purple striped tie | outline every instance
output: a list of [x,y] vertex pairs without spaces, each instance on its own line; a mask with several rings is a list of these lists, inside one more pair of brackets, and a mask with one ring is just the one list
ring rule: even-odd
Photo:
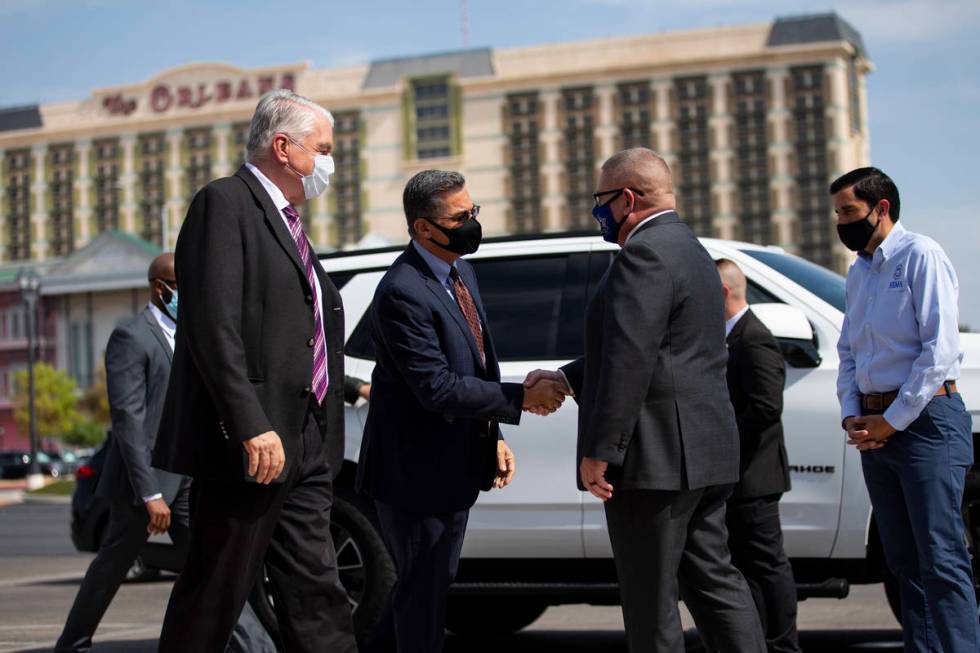
[[306,275],[314,297],[313,306],[314,322],[312,387],[317,399],[318,404],[323,402],[329,383],[327,368],[326,352],[320,298],[316,292],[316,282],[312,254],[312,249],[303,228],[299,213],[292,205],[288,205],[281,210],[288,218],[289,230],[305,267]]

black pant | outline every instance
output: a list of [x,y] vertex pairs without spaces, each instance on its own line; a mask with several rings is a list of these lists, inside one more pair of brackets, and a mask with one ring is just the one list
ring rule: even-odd
[[683,491],[619,491],[605,503],[605,511],[619,582],[628,647],[632,653],[676,653],[685,650],[678,604],[678,592],[692,614],[708,650],[714,652],[765,653],[764,639],[751,595],[743,577],[730,562],[725,524],[725,502],[731,491],[730,485]]
[[[56,653],[83,653],[91,650],[93,636],[120,585],[147,538],[148,516],[145,507],[115,500],[111,506],[107,536],[87,571],[55,648]],[[226,653],[275,653],[275,645],[250,606],[246,604],[235,624],[232,637],[226,649]],[[186,557],[189,535],[189,486],[183,485],[171,505],[171,523],[169,534],[181,558]]]
[[[147,511],[144,506],[114,499],[111,504],[106,536],[96,556],[91,563],[80,586],[62,633],[55,647],[57,653],[90,651],[94,633],[129,570],[149,536],[147,530],[149,520]],[[170,507],[172,512],[169,533],[175,545],[180,549],[186,549],[188,538],[188,492],[185,486],[179,493]]]
[[223,649],[238,616],[264,564],[275,596],[275,606],[284,648],[290,653],[327,651],[341,653],[356,651],[349,599],[339,580],[334,547],[329,530],[333,493],[326,446],[311,409],[307,414],[301,440],[299,460],[283,483],[269,485],[200,481],[193,483],[191,502],[192,517],[188,560],[174,587],[163,626],[159,651],[167,653],[212,653]]
[[732,498],[728,502],[726,519],[729,533],[729,543],[733,562],[746,579],[754,599],[770,653],[798,653],[800,649],[796,624],[797,610],[796,586],[791,566],[784,551],[778,504],[782,494],[775,494],[756,498]]
[[398,653],[442,653],[446,606],[449,587],[456,576],[468,517],[468,511],[434,514],[413,513],[375,501],[383,538],[396,567],[397,578],[381,621],[383,629],[386,620],[392,620]]

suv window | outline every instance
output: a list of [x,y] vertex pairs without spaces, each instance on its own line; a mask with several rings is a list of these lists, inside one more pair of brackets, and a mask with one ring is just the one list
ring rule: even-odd
[[[498,259],[479,259],[471,261],[478,278],[480,291],[499,361],[548,360],[573,357],[581,354],[583,339],[582,335],[589,255],[584,254]],[[370,307],[354,330],[345,347],[346,354],[359,359],[376,360],[370,329]]]
[[579,256],[568,255],[476,260],[472,262],[479,280],[481,294],[497,352],[499,361],[549,360],[572,355],[582,348],[581,338],[574,335],[582,330],[576,327],[583,319],[583,308],[577,307],[576,292],[569,292],[567,302],[564,296],[567,281],[573,281],[584,290],[580,293],[584,297],[585,276],[580,272],[587,265],[587,254]]
[[754,258],[774,269],[808,290],[843,313],[845,310],[845,279],[838,274],[804,259],[780,252],[765,250],[746,249],[741,251],[745,254]]

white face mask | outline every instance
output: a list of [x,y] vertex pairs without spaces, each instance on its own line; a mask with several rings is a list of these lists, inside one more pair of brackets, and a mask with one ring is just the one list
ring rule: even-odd
[[[307,200],[311,200],[321,195],[329,187],[329,176],[333,174],[335,170],[335,165],[332,155],[315,154],[314,159],[314,168],[310,175],[303,175],[287,164],[288,167],[300,177],[304,191],[304,195]],[[304,146],[290,138],[289,140],[308,153],[311,152]]]

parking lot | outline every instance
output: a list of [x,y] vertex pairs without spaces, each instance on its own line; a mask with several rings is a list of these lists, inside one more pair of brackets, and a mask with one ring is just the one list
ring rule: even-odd
[[[58,635],[91,555],[75,553],[68,536],[68,505],[60,504],[14,503],[0,507],[0,653],[49,651]],[[878,650],[901,650],[900,631],[886,604],[880,586],[853,587],[847,600],[811,599],[801,603],[799,624],[804,651],[811,652]],[[550,652],[626,652],[619,608],[575,605],[550,608],[537,622],[520,633],[501,639],[476,641],[448,636],[446,653],[475,653],[506,650],[511,653]],[[96,650],[108,653],[149,653],[154,651],[173,577],[164,576],[160,581],[124,585],[109,610],[96,637]],[[684,613],[689,644],[697,642],[692,620]]]

